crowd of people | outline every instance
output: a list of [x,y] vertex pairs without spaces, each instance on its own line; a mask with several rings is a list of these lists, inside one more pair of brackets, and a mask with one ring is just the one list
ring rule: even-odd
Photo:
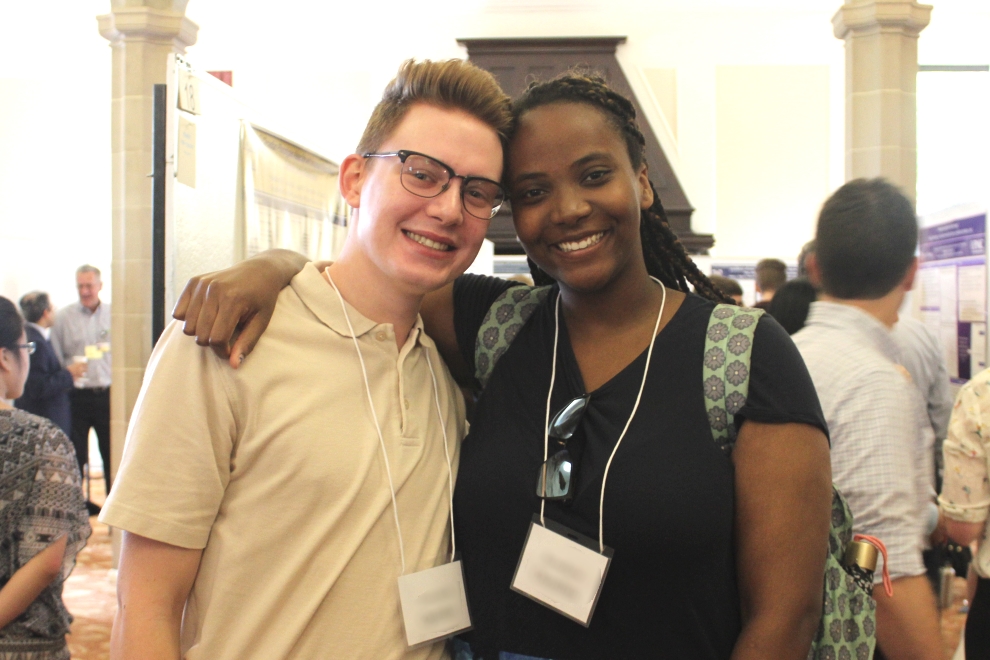
[[[656,657],[711,659],[869,657],[875,640],[877,658],[942,660],[938,614],[924,559],[949,536],[964,544],[981,538],[990,508],[983,402],[990,371],[972,379],[953,408],[937,339],[897,313],[915,277],[918,225],[910,200],[883,179],[850,181],[826,200],[799,264],[804,277],[787,282],[785,262],[770,258],[757,265],[757,288],[767,313],[742,307],[739,283],[702,274],[677,240],[650,177],[634,105],[594,73],[574,71],[532,85],[512,102],[490,74],[462,61],[407,61],[387,87],[355,151],[340,164],[339,189],[355,213],[343,250],[335,262],[313,264],[293,252],[273,251],[189,282],[149,362],[118,471],[100,519],[123,532],[111,658],[437,658],[515,660]],[[55,315],[47,295],[35,292],[20,300],[26,324],[11,303],[0,298],[0,396],[48,419],[0,407],[3,461],[33,457],[32,470],[59,473],[57,515],[20,502],[3,510],[11,571],[0,595],[0,617],[13,597],[44,621],[52,645],[68,623],[57,592],[89,530],[80,478],[90,426],[96,429],[104,459],[103,395],[109,393],[109,306],[99,302],[99,271],[84,265],[77,274],[80,302]],[[871,601],[848,601],[868,616],[835,632],[822,619],[833,615],[826,561],[841,501],[848,502],[854,533],[882,540],[883,553]],[[507,200],[531,266],[533,285],[464,273],[480,248],[490,220]],[[969,657],[986,657],[990,591],[981,577],[966,636]],[[0,643],[25,636],[14,610],[0,625]],[[936,459],[944,439],[944,485],[936,506]],[[977,552],[976,572],[990,576],[989,543]],[[474,399],[469,426],[462,388]],[[39,586],[8,595],[14,583]]]

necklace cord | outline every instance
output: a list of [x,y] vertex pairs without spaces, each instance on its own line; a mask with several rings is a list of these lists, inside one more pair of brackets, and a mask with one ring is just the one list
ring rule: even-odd
[[[639,390],[631,413],[610,455],[605,467],[600,497],[599,516],[599,553],[604,554],[603,531],[604,501],[605,489],[608,473],[614,457],[638,409],[645,386],[654,347],[659,328],[663,315],[666,299],[666,288],[657,278],[650,276],[654,281],[661,286],[662,294],[660,307],[647,354],[646,362]],[[559,333],[560,292],[558,292],[555,307],[555,326],[551,378],[546,408],[546,417],[544,427],[544,462],[541,469],[545,470],[548,453],[550,404],[555,382]],[[541,525],[545,526],[545,496],[541,500],[540,517]],[[543,484],[546,489],[546,475],[544,474]]]

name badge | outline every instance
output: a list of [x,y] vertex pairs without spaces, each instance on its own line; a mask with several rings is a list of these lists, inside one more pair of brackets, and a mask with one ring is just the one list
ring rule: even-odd
[[461,561],[457,560],[440,566],[399,577],[398,582],[400,600],[407,640],[410,647],[439,640],[470,629],[471,622],[468,610]]
[[88,360],[98,360],[102,359],[104,354],[98,345],[87,345],[84,350],[85,356]]
[[551,520],[546,520],[546,527],[540,524],[538,515],[534,515],[511,585],[513,590],[583,625],[588,627],[599,597],[613,553],[612,549],[606,547],[604,553],[599,553],[597,542]]

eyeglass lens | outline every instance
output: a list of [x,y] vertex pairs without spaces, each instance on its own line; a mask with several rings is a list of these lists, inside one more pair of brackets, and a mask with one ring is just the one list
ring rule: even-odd
[[[570,453],[567,449],[560,449],[541,466],[536,492],[538,497],[551,500],[567,500],[572,497],[573,463]],[[570,439],[577,429],[590,400],[590,395],[583,395],[568,402],[553,418],[548,427],[548,435],[560,441]]]
[[[451,173],[447,168],[431,158],[416,154],[409,154],[402,166],[400,181],[404,188],[414,194],[425,197],[433,197],[444,191],[451,179]],[[505,195],[502,190],[495,182],[469,177],[465,177],[461,193],[462,202],[466,211],[473,216],[486,220],[491,218],[494,210],[502,204]]]
[[554,500],[569,499],[571,495],[572,469],[572,464],[569,452],[565,448],[552,456],[541,467],[536,493],[538,497]]
[[548,435],[554,438],[566,440],[570,438],[574,433],[578,426],[590,400],[589,395],[583,395],[572,400],[563,407],[552,419],[548,428]]

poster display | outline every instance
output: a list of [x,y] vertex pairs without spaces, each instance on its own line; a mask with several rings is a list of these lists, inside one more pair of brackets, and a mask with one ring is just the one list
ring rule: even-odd
[[245,258],[271,248],[286,248],[303,254],[315,261],[333,260],[343,245],[348,225],[349,208],[338,192],[338,168],[336,164],[290,142],[245,122],[242,128],[243,198]]
[[916,315],[940,338],[950,377],[954,383],[961,384],[986,367],[987,329],[986,213],[964,213],[958,211],[939,214],[921,229],[919,240],[920,256],[914,296]]

